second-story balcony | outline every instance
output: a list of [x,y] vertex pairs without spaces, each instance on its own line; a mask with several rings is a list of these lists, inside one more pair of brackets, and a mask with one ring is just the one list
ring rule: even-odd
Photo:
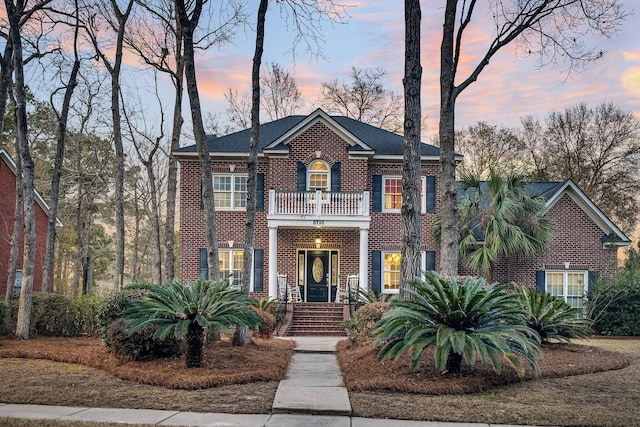
[[298,225],[329,225],[336,222],[352,222],[369,221],[369,191],[353,192],[325,192],[321,191],[303,192],[276,190],[272,189],[269,192],[269,207],[268,220],[303,221],[307,223],[298,223]]

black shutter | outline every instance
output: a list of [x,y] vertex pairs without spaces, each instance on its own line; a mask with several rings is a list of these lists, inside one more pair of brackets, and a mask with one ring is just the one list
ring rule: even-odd
[[253,257],[254,263],[254,292],[262,292],[264,288],[263,267],[264,249],[254,249],[254,253]]
[[435,271],[436,269],[436,252],[434,251],[426,251],[426,264],[425,269],[428,271]]
[[545,271],[543,270],[537,270],[536,273],[536,288],[539,292],[546,293],[545,275]]
[[331,168],[331,192],[340,192],[341,190],[341,162],[336,162]]
[[258,173],[256,176],[256,211],[264,211],[264,202],[265,198],[264,185],[264,173]]
[[297,162],[297,187],[296,191],[299,192],[305,192],[306,190],[306,166],[301,162]]
[[208,261],[207,250],[206,248],[203,248],[199,249],[199,278],[203,279],[208,280]]
[[434,212],[436,205],[436,176],[426,176],[426,212]]
[[381,251],[377,250],[372,250],[372,290],[377,292],[381,292],[382,284],[382,272],[381,268],[382,260],[382,256]]
[[382,175],[373,175],[373,188],[372,195],[373,199],[372,202],[373,202],[372,206],[374,212],[382,212]]
[[598,271],[589,271],[588,274],[588,280],[587,287],[586,291],[588,292],[594,289],[597,282],[598,281],[599,273]]
[[200,185],[200,210],[202,210],[204,209],[203,194],[203,185],[201,180]]

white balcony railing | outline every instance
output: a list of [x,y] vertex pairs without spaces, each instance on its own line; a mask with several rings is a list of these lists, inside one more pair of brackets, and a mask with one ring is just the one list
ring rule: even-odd
[[278,215],[315,216],[332,217],[330,216],[350,217],[363,217],[369,215],[369,191],[355,192],[324,192],[320,191],[310,192],[302,192],[275,190],[269,190],[269,215]]

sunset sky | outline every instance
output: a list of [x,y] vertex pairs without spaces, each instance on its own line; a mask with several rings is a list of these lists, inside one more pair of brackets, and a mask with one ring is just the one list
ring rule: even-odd
[[[565,77],[566,64],[561,64],[538,68],[534,58],[518,57],[510,46],[497,54],[475,83],[458,97],[456,127],[463,127],[481,120],[516,127],[521,116],[534,115],[542,118],[548,112],[560,110],[580,102],[595,106],[603,102],[610,102],[640,116],[640,32],[638,15],[632,11],[614,38],[588,40],[590,44],[606,52],[604,58],[588,66],[586,71]],[[308,106],[306,113],[316,108],[320,93],[321,82],[333,79],[348,80],[352,65],[361,69],[380,68],[388,71],[383,81],[387,89],[402,91],[404,47],[403,3],[385,0],[369,0],[347,3],[350,17],[346,24],[324,24],[325,41],[322,47],[326,59],[312,57],[300,47],[294,58],[290,51],[295,33],[286,28],[276,4],[272,1],[267,19],[263,64],[276,62],[293,75]],[[197,68],[203,110],[222,113],[224,109],[223,93],[229,88],[247,92],[250,87],[250,74],[255,34],[249,29],[240,33],[233,46],[212,49],[198,59]],[[429,116],[426,140],[437,131],[439,100],[439,51],[444,10],[443,2],[423,1],[422,38],[423,92],[422,111]],[[478,19],[466,34],[464,56],[461,73],[465,73],[485,50],[491,36],[491,21]],[[626,1],[628,11],[634,2]]]

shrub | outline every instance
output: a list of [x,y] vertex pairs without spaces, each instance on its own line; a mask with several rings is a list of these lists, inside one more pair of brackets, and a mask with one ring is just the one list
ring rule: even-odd
[[550,339],[555,339],[567,342],[574,338],[581,339],[588,338],[592,333],[589,320],[576,318],[580,313],[579,309],[573,308],[561,298],[526,287],[521,287],[519,290],[522,304],[527,316],[527,325],[537,332],[542,342],[549,342]]
[[158,326],[148,326],[135,333],[130,334],[125,331],[125,321],[122,316],[109,325],[106,333],[109,344],[109,350],[118,355],[129,358],[136,361],[147,361],[162,358],[173,358],[181,356],[184,351],[184,344],[171,335],[161,340],[155,338],[154,336],[159,328]]
[[96,318],[97,322],[97,331],[101,336],[106,346],[110,349],[110,344],[108,334],[108,328],[114,321],[124,316],[125,310],[130,306],[133,301],[142,297],[147,291],[139,289],[125,289],[125,290],[118,292],[112,294],[104,300],[98,309]]
[[257,328],[257,332],[256,334],[258,337],[267,339],[272,337],[275,329],[275,316],[271,313],[267,311],[252,306],[251,309],[253,312],[257,314],[261,321]]
[[[640,336],[640,281],[632,280],[625,280],[621,277],[618,282],[601,290],[599,299],[597,301],[598,306],[593,310],[599,312],[594,322],[593,328],[596,333],[602,335],[627,336]],[[600,281],[597,286],[602,286]]]
[[[93,295],[87,295],[72,297],[68,297],[61,294],[36,292],[32,297],[32,305],[30,317],[29,334],[33,336],[76,336],[96,333],[96,312],[101,303],[101,298]],[[19,296],[16,296],[12,303],[13,316],[16,320],[19,304]],[[4,298],[3,300],[1,317],[4,318]]]
[[361,307],[355,312],[353,317],[341,323],[341,326],[347,329],[349,342],[353,345],[364,344],[370,343],[374,337],[374,330],[377,323],[385,313],[392,309],[388,302],[371,302]]
[[252,298],[251,303],[252,306],[260,310],[270,313],[275,316],[275,314],[279,300],[274,298],[266,297],[260,298]]
[[510,291],[508,285],[487,285],[484,279],[470,278],[443,278],[433,271],[424,272],[424,280],[414,280],[406,291],[410,298],[391,301],[392,310],[383,315],[375,332],[378,336],[375,342],[383,345],[378,355],[380,361],[409,352],[412,370],[417,370],[429,347],[435,346],[434,359],[436,369],[440,371],[455,374],[460,372],[463,359],[471,367],[477,359],[491,363],[495,372],[500,373],[502,360],[509,362],[521,376],[524,372],[521,359],[526,360],[537,372],[537,361],[540,351],[538,334],[526,325],[525,314],[518,294]]

